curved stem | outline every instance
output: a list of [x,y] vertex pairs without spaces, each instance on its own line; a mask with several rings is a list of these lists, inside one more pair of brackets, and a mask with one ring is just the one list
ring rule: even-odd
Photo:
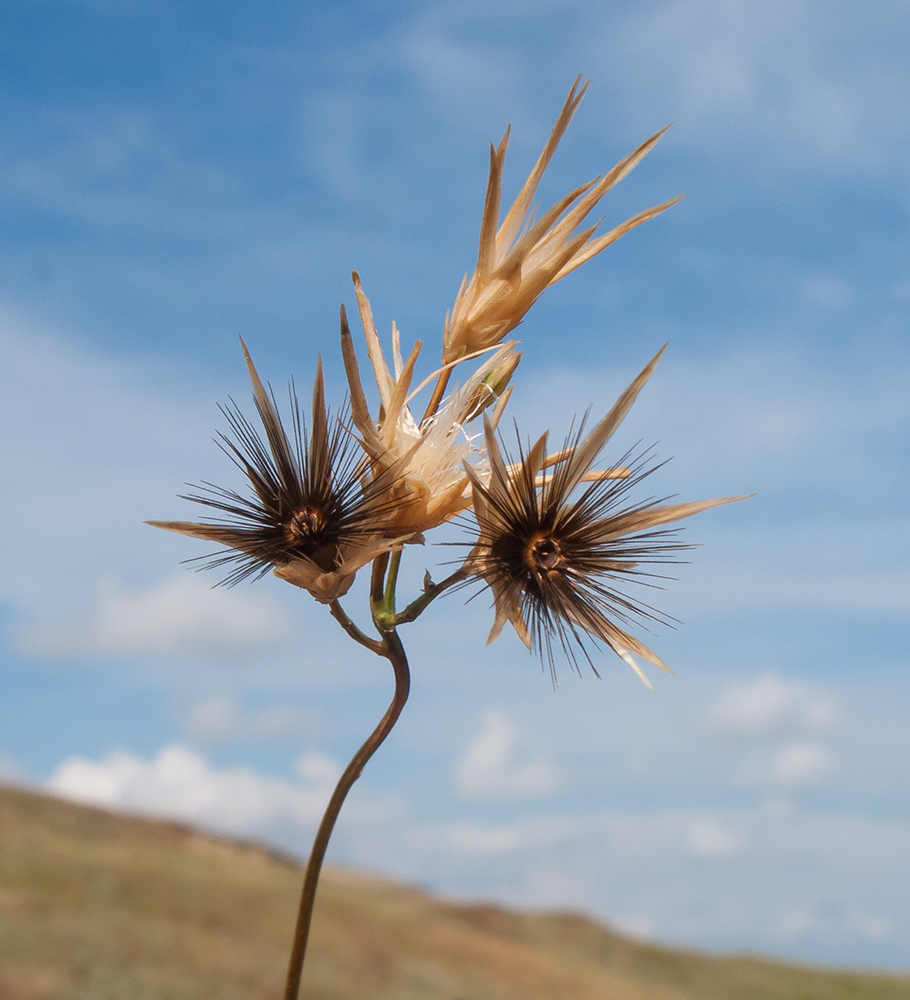
[[357,642],[378,655],[385,655],[385,650],[382,643],[366,635],[350,618],[336,599],[330,603],[330,613],[347,633],[352,638]]
[[326,849],[339,813],[348,793],[369,760],[386,738],[400,716],[409,695],[410,679],[407,658],[397,634],[392,630],[385,634],[381,654],[389,659],[394,670],[395,684],[394,696],[383,718],[349,763],[338,782],[323,816],[307,864],[283,1000],[298,1000],[302,972],[317,886]]

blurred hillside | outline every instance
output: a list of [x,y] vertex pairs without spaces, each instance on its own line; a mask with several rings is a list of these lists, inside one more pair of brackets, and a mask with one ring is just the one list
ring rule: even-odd
[[[15,789],[0,789],[0,999],[5,1000],[268,1000],[279,997],[301,878],[299,866],[261,847],[222,840],[179,825],[105,813]],[[517,914],[497,907],[452,905],[392,882],[331,869],[322,882],[305,979],[306,1000],[677,1000],[910,1000],[910,980],[805,969],[748,958],[716,958],[632,942],[581,916],[566,914]]]

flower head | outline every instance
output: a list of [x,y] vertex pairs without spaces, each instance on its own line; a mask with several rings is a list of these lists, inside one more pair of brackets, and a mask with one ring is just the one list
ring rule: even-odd
[[501,342],[519,323],[543,291],[634,228],[664,211],[678,200],[681,196],[640,212],[603,235],[595,235],[600,223],[578,230],[608,190],[625,177],[653,147],[667,129],[660,130],[603,175],[569,193],[535,221],[532,203],[540,180],[587,89],[587,83],[578,90],[580,76],[575,81],[545,147],[503,222],[499,223],[502,175],[509,135],[508,129],[498,147],[491,146],[489,177],[482,219],[477,267],[471,277],[465,277],[444,327],[442,360],[444,365]]
[[398,327],[392,326],[392,369],[387,365],[369,303],[355,271],[353,277],[361,320],[381,404],[376,419],[371,416],[362,384],[355,349],[343,307],[341,319],[342,350],[352,399],[352,419],[375,476],[385,476],[389,493],[397,504],[390,521],[395,532],[416,535],[438,525],[470,507],[470,483],[465,468],[465,461],[482,459],[476,441],[481,436],[468,434],[467,425],[492,406],[494,426],[498,421],[509,396],[508,383],[522,356],[513,340],[490,352],[471,377],[462,385],[456,386],[431,414],[418,423],[411,411],[409,401],[423,386],[411,391],[414,367],[422,344],[418,340],[406,361],[402,359]]
[[151,521],[150,525],[223,544],[228,550],[202,558],[206,568],[232,567],[223,583],[230,586],[249,576],[262,576],[271,569],[278,576],[310,592],[319,601],[328,603],[347,592],[358,569],[402,540],[388,530],[395,507],[381,478],[364,485],[364,460],[358,460],[356,444],[345,421],[331,418],[326,407],[321,359],[317,361],[310,426],[303,420],[293,386],[290,391],[292,438],[285,432],[274,397],[263,386],[245,344],[241,341],[258,413],[265,431],[265,441],[235,405],[222,409],[234,438],[219,434],[221,447],[245,474],[253,491],[246,497],[232,490],[205,484],[185,497],[227,516],[207,522]]
[[[508,620],[527,647],[536,647],[554,671],[554,640],[577,668],[576,650],[591,664],[586,639],[604,642],[629,664],[650,688],[635,655],[665,670],[670,670],[658,656],[626,631],[624,625],[650,620],[667,621],[659,612],[619,589],[622,582],[645,582],[650,575],[642,566],[673,561],[669,553],[688,547],[675,540],[676,530],[661,527],[741,496],[670,505],[654,498],[631,504],[627,498],[630,489],[655,470],[645,454],[629,469],[592,471],[591,466],[631,406],[664,351],[659,352],[621,396],[609,413],[583,438],[583,426],[556,455],[548,455],[546,434],[512,465],[502,455],[492,426],[485,426],[491,475],[487,484],[470,472],[478,534],[464,567],[470,578],[484,581],[492,593],[496,615],[489,641],[495,640]],[[584,482],[589,483],[575,500],[570,495]]]

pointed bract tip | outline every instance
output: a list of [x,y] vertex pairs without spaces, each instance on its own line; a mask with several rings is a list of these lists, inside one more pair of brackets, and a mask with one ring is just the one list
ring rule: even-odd
[[582,73],[579,73],[576,77],[569,92],[570,98],[574,96],[579,100],[583,97],[590,85],[590,79],[588,80],[582,85],[580,90],[578,90],[580,82],[582,79]]
[[188,533],[183,530],[187,523],[183,522],[152,520],[146,520],[143,523],[160,529],[183,534]]

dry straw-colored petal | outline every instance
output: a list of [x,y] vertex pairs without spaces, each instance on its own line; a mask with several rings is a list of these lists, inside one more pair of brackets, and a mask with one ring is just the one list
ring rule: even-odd
[[387,362],[373,318],[372,308],[356,272],[352,276],[368,354],[379,394],[380,408],[376,417],[371,416],[345,311],[341,308],[341,335],[342,353],[352,401],[352,419],[371,465],[373,478],[386,477],[389,494],[399,500],[387,529],[396,535],[423,533],[470,508],[470,480],[463,463],[482,461],[482,453],[464,427],[482,413],[491,412],[494,425],[500,418],[509,395],[509,382],[521,356],[514,341],[480,352],[484,357],[476,371],[463,385],[456,386],[428,417],[418,423],[410,411],[410,400],[429,380],[411,392],[414,369],[421,345],[418,340],[405,362],[401,357],[400,335],[393,323],[392,340],[393,368]]
[[579,229],[606,193],[629,173],[653,147],[667,129],[661,129],[603,175],[579,187],[556,202],[538,220],[533,218],[533,200],[543,175],[589,84],[579,88],[580,75],[573,85],[545,147],[503,221],[499,222],[502,178],[509,135],[508,128],[498,147],[491,146],[489,175],[480,230],[477,265],[473,274],[464,278],[454,304],[445,321],[442,363],[449,364],[502,341],[518,324],[544,290],[580,266],[635,227],[663,212],[682,196],[641,211],[603,235],[595,235],[601,222]]

